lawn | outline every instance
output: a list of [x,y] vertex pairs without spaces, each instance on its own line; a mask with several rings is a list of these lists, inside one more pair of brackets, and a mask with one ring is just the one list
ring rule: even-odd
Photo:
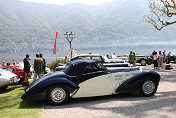
[[41,118],[42,116],[43,103],[41,102],[33,102],[23,101],[21,98],[21,96],[24,92],[25,87],[22,87],[22,85],[10,85],[6,90],[0,91],[0,118]]

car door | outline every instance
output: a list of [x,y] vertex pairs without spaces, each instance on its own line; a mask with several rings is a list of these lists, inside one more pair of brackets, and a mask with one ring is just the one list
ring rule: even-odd
[[87,97],[96,96],[109,95],[113,93],[114,91],[114,81],[112,77],[111,79],[111,75],[107,70],[99,69],[95,69],[95,70],[91,72],[89,69],[89,71],[84,73],[81,78],[84,79],[80,84],[79,82],[79,86],[80,88],[77,93],[73,96],[74,98],[79,97]]

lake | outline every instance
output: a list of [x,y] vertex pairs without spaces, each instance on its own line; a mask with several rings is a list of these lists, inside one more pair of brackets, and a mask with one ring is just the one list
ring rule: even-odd
[[[136,54],[143,55],[149,55],[155,50],[157,51],[162,50],[160,51],[166,50],[166,55],[169,51],[173,54],[175,54],[176,52],[176,47],[174,43],[174,45],[170,44],[157,44],[151,45],[153,44],[147,45],[149,44],[146,44],[142,45],[134,45],[128,46],[122,45],[124,46],[103,47],[99,47],[97,46],[89,48],[74,49],[80,54],[86,54],[90,53],[95,54],[93,53],[104,55],[110,54],[110,55],[114,53],[114,52],[119,56],[125,54],[129,54],[130,50],[133,50]],[[37,52],[19,52],[17,53],[0,53],[0,63],[1,65],[3,61],[6,61],[6,63],[9,59],[10,63],[12,60],[15,60],[17,63],[22,62],[25,57],[26,53],[28,53],[29,54],[31,59],[31,63],[35,62],[34,61],[35,55]],[[46,63],[48,63],[52,62],[56,60],[56,55],[53,55],[52,52],[39,52],[42,53],[44,58],[46,59]],[[69,48],[68,50],[62,51],[57,51],[57,58],[64,58],[67,52],[69,52]]]

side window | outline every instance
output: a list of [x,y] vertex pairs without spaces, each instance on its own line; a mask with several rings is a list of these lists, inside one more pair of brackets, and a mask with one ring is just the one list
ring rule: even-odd
[[96,63],[97,67],[99,71],[106,71],[106,68],[101,64],[103,63],[98,62],[100,63]]
[[103,71],[106,70],[104,66],[100,63],[92,63],[94,64],[89,64],[85,69],[84,75],[86,73],[87,73],[99,71]]
[[96,68],[95,64],[91,64],[87,65],[87,67],[85,68],[85,72],[84,73],[96,72],[97,70],[97,66]]

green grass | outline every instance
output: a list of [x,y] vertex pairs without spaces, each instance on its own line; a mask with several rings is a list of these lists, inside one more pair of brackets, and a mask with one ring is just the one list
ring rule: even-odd
[[6,90],[0,91],[0,118],[38,118],[42,117],[42,111],[43,103],[39,102],[35,102],[23,101],[21,98],[21,97],[24,92],[25,87],[22,87],[22,85],[11,85],[13,86],[9,86]]

